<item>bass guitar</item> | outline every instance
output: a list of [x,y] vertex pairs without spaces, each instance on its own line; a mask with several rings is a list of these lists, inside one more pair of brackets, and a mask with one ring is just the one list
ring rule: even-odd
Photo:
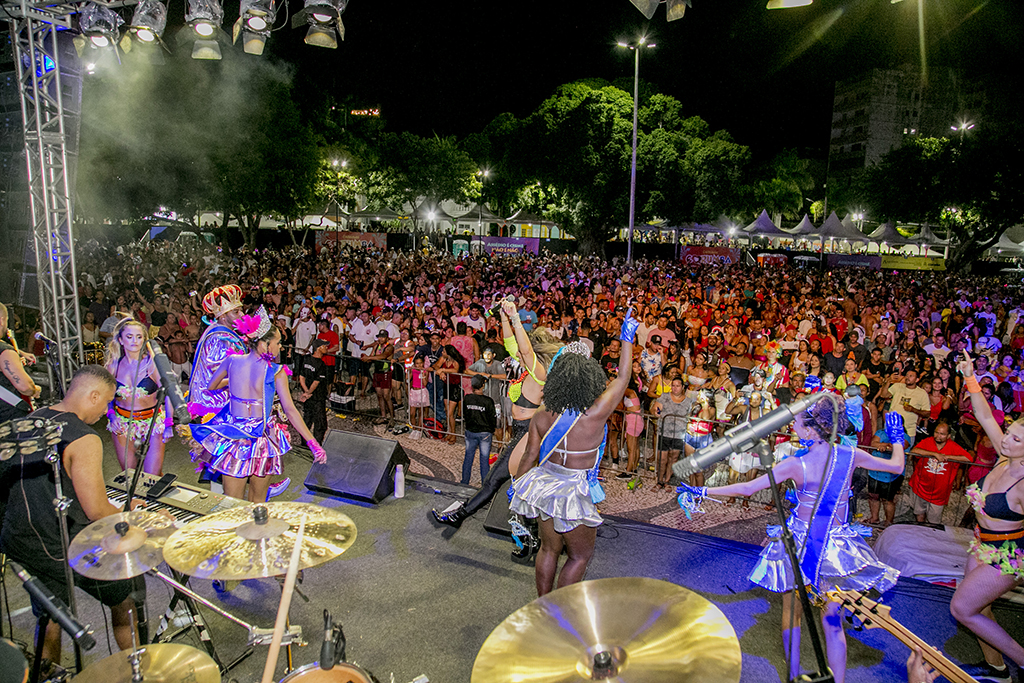
[[883,628],[910,648],[919,648],[926,662],[940,674],[953,683],[975,683],[975,679],[969,675],[948,659],[940,652],[890,616],[890,607],[869,599],[859,592],[852,590],[842,590],[837,588],[824,594],[826,599],[838,603],[861,621],[864,629]]

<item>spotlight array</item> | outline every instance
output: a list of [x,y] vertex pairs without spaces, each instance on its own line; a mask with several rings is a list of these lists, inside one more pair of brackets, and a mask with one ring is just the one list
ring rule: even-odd
[[[137,4],[130,23],[122,36],[119,31],[125,21],[102,0],[84,3],[79,11],[79,27],[81,34],[73,40],[80,56],[84,56],[87,50],[110,50],[116,58],[118,44],[124,53],[136,46],[163,46],[162,38],[167,24],[167,0],[140,0]],[[177,33],[176,41],[191,50],[192,59],[222,60],[221,44],[227,44],[228,40],[221,27],[225,14],[221,0],[187,0],[186,27]],[[304,0],[304,7],[292,17],[292,28],[307,26],[306,44],[335,49],[346,30],[340,18],[350,0]],[[267,41],[275,27],[280,0],[240,0],[239,17],[233,27],[231,41],[236,44],[241,37],[243,52],[262,56]],[[160,49],[154,47],[152,54],[156,55]],[[90,57],[90,64],[96,60]]]

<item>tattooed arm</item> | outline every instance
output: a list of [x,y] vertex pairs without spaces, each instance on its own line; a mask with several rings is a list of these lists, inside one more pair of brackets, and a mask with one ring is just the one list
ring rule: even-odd
[[36,385],[25,370],[19,354],[14,349],[9,349],[0,354],[0,369],[20,394],[33,398],[39,395],[41,388]]

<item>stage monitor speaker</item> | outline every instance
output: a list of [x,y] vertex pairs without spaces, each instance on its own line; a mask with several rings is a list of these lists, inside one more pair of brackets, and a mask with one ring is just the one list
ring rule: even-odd
[[511,536],[512,531],[508,522],[510,514],[509,509],[508,489],[511,484],[511,479],[507,484],[500,489],[495,495],[492,500],[484,523],[484,528],[488,531]]
[[311,490],[376,503],[380,502],[394,491],[394,475],[397,464],[403,464],[407,473],[410,461],[398,441],[333,429],[327,432],[323,445],[327,453],[327,461],[323,464],[314,463],[305,480],[306,487]]

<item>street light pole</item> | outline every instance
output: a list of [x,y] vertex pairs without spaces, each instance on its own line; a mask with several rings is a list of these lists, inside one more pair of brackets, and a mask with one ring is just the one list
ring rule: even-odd
[[648,44],[646,37],[642,37],[635,44],[617,43],[622,47],[635,51],[634,68],[633,119],[632,126],[632,138],[630,184],[629,207],[627,234],[627,261],[632,264],[633,239],[635,219],[635,204],[637,153],[638,113],[638,90],[639,68],[639,55],[642,48],[655,48],[655,43]]

